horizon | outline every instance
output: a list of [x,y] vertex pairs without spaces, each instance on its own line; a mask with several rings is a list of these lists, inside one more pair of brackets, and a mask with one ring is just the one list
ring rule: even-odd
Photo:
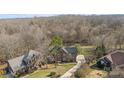
[[0,14],[0,19],[10,19],[23,18],[27,18],[40,17],[45,17],[54,16],[52,15],[48,14],[50,15],[44,14]]
[[15,19],[24,18],[28,18],[41,17],[50,17],[55,16],[68,15],[75,15],[88,16],[96,15],[96,16],[109,15],[107,16],[112,15],[124,15],[124,14],[0,14],[0,19]]

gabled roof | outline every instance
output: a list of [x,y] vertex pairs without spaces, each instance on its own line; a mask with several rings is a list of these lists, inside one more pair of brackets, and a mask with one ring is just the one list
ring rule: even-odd
[[18,71],[21,67],[22,62],[24,55],[19,57],[18,57],[8,60],[8,62],[13,71],[14,72]]
[[108,60],[112,62],[110,63],[116,66],[120,65],[124,65],[124,51],[119,50],[115,50],[117,51],[112,52],[105,56],[100,59],[107,57],[105,58],[110,59]]
[[61,50],[62,50],[67,54],[72,54],[70,55],[77,54],[77,49],[74,47],[55,47],[51,49],[50,52],[51,53],[56,53]]
[[56,47],[54,47],[50,49],[50,53],[56,53],[62,48],[60,47],[54,46]]
[[66,50],[67,49],[63,47],[62,49],[65,53],[69,54],[70,53]]
[[30,56],[35,55],[40,55],[40,52],[34,50],[30,50],[28,55]]
[[74,47],[65,47],[63,48],[66,53],[70,54],[74,55],[72,54],[77,54],[77,49]]
[[33,50],[30,50],[29,53],[25,54],[23,60],[25,60],[27,62],[31,60],[34,56],[39,56],[40,54],[41,53]]
[[23,67],[22,64],[25,57],[25,61],[26,59],[27,61],[31,59],[34,54],[36,56],[40,54],[39,52],[32,50],[30,50],[28,54],[17,57],[12,59],[8,60],[8,62],[13,71],[14,72],[15,72],[22,68]]

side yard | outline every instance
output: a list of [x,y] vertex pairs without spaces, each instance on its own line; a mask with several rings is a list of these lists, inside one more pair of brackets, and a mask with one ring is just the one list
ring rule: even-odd
[[93,65],[96,64],[96,60],[94,58],[94,51],[95,47],[93,46],[81,46],[81,51],[84,56],[85,56],[87,63],[83,64],[80,69],[78,69],[75,73],[75,77],[78,78],[103,78],[108,77],[108,72],[106,72],[106,71],[95,68],[92,68]]
[[52,77],[60,77],[62,75],[76,64],[77,63],[62,63],[64,64],[60,64],[55,68],[54,64],[50,64],[48,65],[48,69],[38,70],[32,73],[25,76],[23,77],[26,78],[39,78]]
[[108,77],[108,72],[102,70],[96,69],[91,68],[88,64],[83,64],[80,69],[78,69],[75,73],[75,77],[78,78],[104,78]]

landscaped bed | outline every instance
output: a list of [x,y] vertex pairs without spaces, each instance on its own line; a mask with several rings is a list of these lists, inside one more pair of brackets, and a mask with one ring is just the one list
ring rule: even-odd
[[48,69],[40,70],[38,70],[32,73],[25,76],[23,77],[26,78],[40,78],[51,77],[53,74],[53,77],[59,77],[65,73],[67,71],[72,68],[75,64],[76,63],[63,63],[65,64],[60,64],[55,68],[54,64],[50,64],[48,65]]

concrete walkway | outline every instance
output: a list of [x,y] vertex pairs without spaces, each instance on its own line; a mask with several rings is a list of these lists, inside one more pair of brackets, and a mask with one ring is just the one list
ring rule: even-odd
[[80,68],[82,64],[86,62],[85,57],[84,59],[84,55],[78,55],[76,58],[77,64],[69,70],[63,75],[59,78],[69,78],[73,77],[75,72]]

